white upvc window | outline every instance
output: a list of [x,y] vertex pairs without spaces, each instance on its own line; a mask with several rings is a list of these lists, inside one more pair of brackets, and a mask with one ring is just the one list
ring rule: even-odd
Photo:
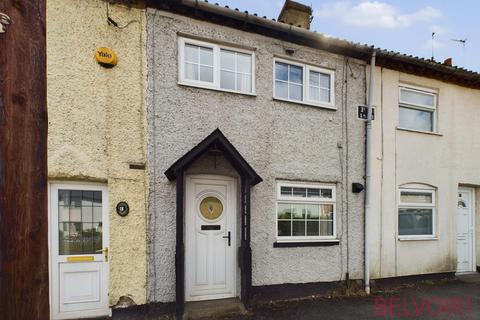
[[300,242],[311,241],[334,240],[336,236],[336,188],[332,185],[325,185],[304,183],[277,182],[277,189],[276,216],[277,241],[282,242]]
[[400,238],[431,238],[435,237],[435,205],[436,201],[435,196],[435,190],[431,189],[422,189],[400,188],[399,193],[398,222],[398,234]]
[[309,65],[277,58],[274,58],[274,98],[280,100],[295,102],[334,109],[335,107],[334,96],[335,72],[331,70],[316,67]]
[[399,91],[399,127],[401,128],[427,132],[436,132],[436,117],[437,93],[431,90],[411,87],[404,86],[400,86]]
[[236,48],[232,48],[221,45],[180,37],[179,40],[179,84],[231,92],[246,94],[254,94],[255,90],[254,75],[255,65],[255,57],[253,52]]

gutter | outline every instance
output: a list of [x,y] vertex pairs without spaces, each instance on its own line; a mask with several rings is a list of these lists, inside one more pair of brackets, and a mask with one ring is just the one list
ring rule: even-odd
[[366,294],[370,294],[370,228],[369,228],[371,205],[373,195],[371,191],[372,179],[371,175],[372,169],[372,114],[373,102],[375,91],[376,52],[375,49],[372,53],[370,65],[370,76],[368,98],[368,114],[366,124],[366,167],[365,198],[365,205],[364,238],[364,281]]

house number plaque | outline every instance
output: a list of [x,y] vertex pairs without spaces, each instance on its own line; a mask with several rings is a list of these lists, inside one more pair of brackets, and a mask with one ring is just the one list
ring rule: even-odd
[[200,206],[200,212],[203,217],[208,220],[215,220],[219,218],[222,214],[223,212],[223,205],[222,203],[218,198],[214,197],[206,197],[201,201]]
[[127,203],[122,201],[123,202],[119,202],[116,207],[116,211],[119,216],[124,217],[128,215],[129,211],[129,205]]

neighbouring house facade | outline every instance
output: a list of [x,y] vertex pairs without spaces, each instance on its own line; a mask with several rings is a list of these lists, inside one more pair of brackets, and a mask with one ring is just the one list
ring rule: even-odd
[[[376,67],[376,118],[373,123],[374,136],[373,147],[373,192],[376,196],[373,205],[373,214],[370,222],[371,244],[371,274],[373,278],[382,278],[434,273],[457,272],[472,272],[477,270],[480,243],[478,209],[480,174],[478,159],[480,155],[480,144],[476,136],[480,131],[478,124],[480,117],[480,91],[476,82],[459,85],[384,68]],[[459,71],[452,68],[451,73]]]
[[[49,120],[48,141],[48,159],[50,230],[50,273],[51,315],[52,319],[90,317],[110,314],[109,307],[116,304],[120,296],[128,296],[138,304],[146,304],[146,222],[148,188],[147,171],[140,168],[146,164],[146,118],[145,113],[146,89],[146,33],[144,9],[111,4],[107,12],[106,2],[97,0],[75,1],[49,0],[47,4],[47,28],[48,116]],[[109,47],[118,54],[118,64],[113,68],[104,68],[95,61],[95,51],[101,47]],[[124,218],[115,212],[118,202],[128,202],[130,212]],[[106,12],[122,26],[129,22],[128,27],[121,29],[108,25]]]
[[359,280],[363,277],[363,193],[352,193],[351,183],[363,183],[364,167],[364,122],[357,119],[357,106],[365,103],[365,63],[359,60],[252,32],[179,14],[175,10],[189,8],[173,3],[163,2],[147,8],[149,161],[150,174],[149,247],[149,302],[176,302],[179,307],[183,302],[238,297],[246,304],[257,291],[271,287],[282,290],[282,285],[343,281],[348,277]]
[[[480,154],[480,145],[476,140],[480,98],[480,74],[446,65],[325,36],[309,30],[312,8],[287,0],[278,21],[202,1],[188,0],[107,1],[99,0],[77,1],[47,0],[48,134],[50,288],[52,319],[106,316],[114,306],[154,304],[162,307],[175,305],[179,315],[187,302],[238,297],[245,305],[273,293],[313,294],[349,279],[364,280],[367,273],[372,279],[475,271],[480,253],[480,221],[477,212],[480,207],[480,175],[476,159]],[[372,170],[369,188],[370,214],[365,218],[366,124],[358,107],[371,103],[375,108],[370,145]],[[101,47],[105,58],[112,58],[112,65],[96,63],[95,54]],[[376,57],[375,77],[369,81],[373,53]],[[367,98],[370,88],[374,98],[369,102]]]

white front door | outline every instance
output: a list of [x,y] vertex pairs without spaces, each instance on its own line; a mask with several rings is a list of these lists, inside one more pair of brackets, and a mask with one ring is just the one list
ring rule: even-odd
[[111,315],[108,303],[108,198],[107,187],[95,185],[52,184],[50,188],[50,247],[51,269],[50,275],[51,313],[52,319],[66,319],[92,317]]
[[186,181],[185,214],[186,222],[185,240],[186,290],[186,301],[206,300],[236,297],[236,215],[236,180],[229,177],[198,175],[200,176],[188,176]]
[[473,189],[460,188],[458,192],[457,213],[457,272],[470,272],[475,270],[474,259],[474,248],[473,244],[474,236],[474,230]]

